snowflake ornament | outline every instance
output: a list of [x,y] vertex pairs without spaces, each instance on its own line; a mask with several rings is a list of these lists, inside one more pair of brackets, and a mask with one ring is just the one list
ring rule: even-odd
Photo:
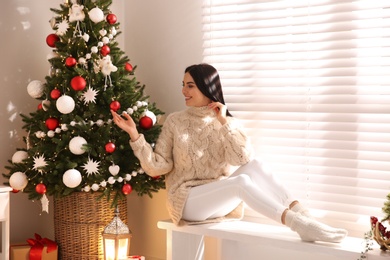
[[99,170],[100,162],[95,161],[90,158],[89,157],[87,163],[86,163],[81,167],[87,172],[88,176],[92,174],[98,174],[99,172]]
[[86,91],[82,94],[82,98],[84,101],[84,103],[85,105],[91,102],[96,103],[96,97],[99,91],[97,90],[92,89],[94,88],[88,87],[87,91]]
[[43,168],[48,165],[45,159],[44,155],[41,155],[37,157],[34,157],[34,164],[33,169],[36,170],[41,173],[43,172]]
[[61,22],[57,24],[57,30],[56,34],[60,36],[61,36],[65,35],[69,28],[69,24],[67,20],[65,20],[61,21]]

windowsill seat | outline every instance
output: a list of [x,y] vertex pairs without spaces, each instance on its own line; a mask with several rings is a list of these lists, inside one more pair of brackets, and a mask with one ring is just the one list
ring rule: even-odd
[[[288,259],[313,260],[315,254],[317,260],[355,260],[360,259],[361,252],[364,248],[365,241],[361,238],[349,237],[345,238],[341,243],[307,242],[302,241],[296,233],[283,226],[277,226],[245,221],[238,221],[210,224],[194,225],[178,227],[169,220],[158,222],[158,227],[167,231],[167,260],[190,260],[194,259],[199,260],[204,259],[204,237],[209,237],[216,238],[218,242],[214,247],[217,255],[213,260],[224,260],[243,259],[247,260],[270,259],[274,260],[283,259]],[[375,243],[374,249],[369,251],[366,255],[368,260],[378,260],[390,257],[390,253],[381,251]]]

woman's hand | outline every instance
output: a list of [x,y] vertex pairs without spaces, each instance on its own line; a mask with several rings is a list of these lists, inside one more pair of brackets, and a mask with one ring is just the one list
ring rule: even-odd
[[223,125],[227,122],[226,116],[227,106],[219,102],[213,102],[208,105],[208,106],[211,110],[212,108],[216,114],[216,116],[219,122]]
[[112,113],[114,123],[120,128],[129,134],[130,137],[132,141],[136,141],[139,137],[139,134],[135,123],[129,114],[125,113],[123,113],[123,117],[112,110],[111,111],[111,115]]

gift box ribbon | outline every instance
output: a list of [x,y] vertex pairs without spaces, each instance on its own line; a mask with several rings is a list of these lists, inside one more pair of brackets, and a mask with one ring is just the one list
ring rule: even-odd
[[42,238],[40,235],[35,233],[35,239],[30,238],[26,240],[31,247],[29,254],[29,260],[41,260],[42,258],[42,253],[45,246],[47,246],[47,253],[49,253],[56,250],[57,246],[56,242],[46,238]]

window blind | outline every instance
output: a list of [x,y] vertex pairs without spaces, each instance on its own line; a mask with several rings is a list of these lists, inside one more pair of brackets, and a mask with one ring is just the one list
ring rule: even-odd
[[[258,0],[203,0],[204,62],[212,64],[220,72],[226,102],[233,115],[241,120],[251,139],[257,155],[285,184],[298,199],[312,210],[313,215],[322,219],[325,223],[347,228],[351,235],[360,236],[370,229],[369,216],[375,215],[381,218],[383,214],[381,209],[390,189],[390,1],[376,0],[299,0],[272,1]],[[256,217],[262,217],[250,212]]]

